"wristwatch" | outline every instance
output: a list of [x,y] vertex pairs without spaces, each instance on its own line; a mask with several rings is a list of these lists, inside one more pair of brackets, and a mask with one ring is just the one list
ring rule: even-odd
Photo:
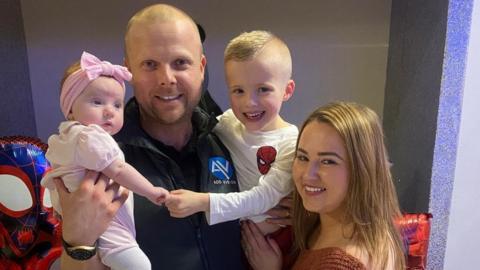
[[95,242],[93,246],[72,246],[65,241],[62,236],[62,243],[63,247],[66,252],[67,255],[76,260],[84,261],[89,259],[95,255],[98,244],[98,240],[96,241]]

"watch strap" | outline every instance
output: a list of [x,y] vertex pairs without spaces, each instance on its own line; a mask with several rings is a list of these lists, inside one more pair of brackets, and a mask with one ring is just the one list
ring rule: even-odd
[[67,255],[76,260],[87,260],[96,255],[96,252],[98,244],[98,240],[96,241],[95,242],[93,246],[88,246],[84,245],[78,246],[72,246],[65,241],[62,236],[62,244],[64,249],[67,254]]

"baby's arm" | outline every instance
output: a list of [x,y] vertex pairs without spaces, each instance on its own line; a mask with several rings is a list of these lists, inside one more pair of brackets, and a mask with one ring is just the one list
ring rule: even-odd
[[164,203],[169,193],[166,189],[159,187],[154,186],[141,174],[133,167],[129,164],[119,159],[117,159],[114,161],[102,171],[106,175],[122,186],[132,191],[137,194],[141,195],[147,198],[155,204],[160,205]]
[[194,191],[180,189],[172,191],[169,196],[165,203],[172,217],[181,218],[189,216],[198,212],[205,212],[209,210],[209,194],[205,193],[193,192]]

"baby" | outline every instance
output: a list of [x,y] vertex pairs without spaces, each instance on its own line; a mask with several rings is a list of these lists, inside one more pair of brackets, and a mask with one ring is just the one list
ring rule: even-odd
[[[66,70],[61,87],[60,103],[61,109],[67,121],[62,122],[59,127],[59,134],[50,136],[46,156],[52,166],[52,170],[42,179],[42,185],[50,190],[53,208],[62,215],[53,178],[61,178],[70,192],[76,190],[84,176],[87,169],[101,172],[122,186],[140,195],[144,196],[154,203],[160,205],[164,202],[168,195],[168,191],[160,187],[155,187],[129,164],[125,162],[123,154],[119,147],[111,135],[116,134],[123,126],[123,110],[125,91],[125,80],[129,81],[132,75],[125,67],[102,61],[87,52],[83,52],[80,62],[75,63]],[[117,213],[115,227],[110,226],[98,241],[98,250],[103,263],[113,269],[151,269],[149,260],[139,247],[135,240],[135,229],[133,217],[133,196],[130,194],[126,202]]]
[[173,217],[184,217],[203,210],[210,225],[245,217],[258,223],[264,234],[271,233],[278,229],[277,225],[267,223],[265,212],[273,207],[293,190],[291,175],[291,165],[293,160],[298,132],[297,127],[286,122],[279,114],[282,104],[292,96],[295,88],[294,82],[291,78],[292,68],[291,56],[288,48],[283,41],[268,31],[253,31],[242,34],[231,40],[226,49],[224,56],[225,74],[229,92],[231,108],[218,117],[219,122],[214,130],[230,151],[238,177],[240,192],[223,194],[217,193],[199,193],[183,190],[172,191],[166,205]]

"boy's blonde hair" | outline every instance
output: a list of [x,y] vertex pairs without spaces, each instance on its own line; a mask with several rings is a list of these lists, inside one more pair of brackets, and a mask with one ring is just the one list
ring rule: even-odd
[[249,32],[245,32],[234,38],[229,42],[224,52],[224,61],[225,65],[229,61],[237,61],[241,62],[253,59],[267,47],[272,48],[275,50],[273,54],[277,61],[281,62],[282,67],[284,68],[289,79],[292,73],[292,61],[290,52],[285,42],[269,31],[259,30]]
[[[303,124],[298,137],[300,139],[306,126],[312,122],[326,123],[335,129],[343,140],[347,153],[349,165],[349,188],[345,199],[346,209],[346,223],[353,223],[353,231],[352,240],[367,251],[372,261],[373,269],[385,269],[391,259],[395,270],[405,269],[405,259],[401,237],[395,222],[401,215],[396,192],[390,171],[390,165],[384,141],[383,130],[378,117],[374,111],[365,106],[354,103],[336,102],[319,108],[312,113]],[[304,208],[300,194],[294,190],[293,223],[297,252],[309,248],[308,241],[320,225],[321,221],[318,214],[310,212]]]

